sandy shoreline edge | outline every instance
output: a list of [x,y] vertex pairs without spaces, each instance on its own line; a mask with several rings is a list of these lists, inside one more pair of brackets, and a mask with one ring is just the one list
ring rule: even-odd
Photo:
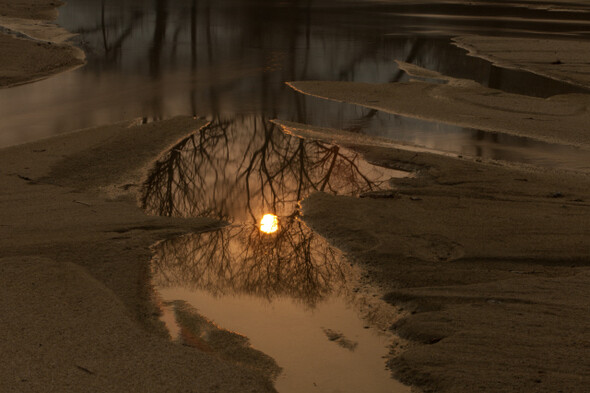
[[583,392],[590,382],[587,357],[588,346],[584,331],[590,320],[585,310],[590,298],[588,259],[590,251],[590,179],[587,175],[558,171],[544,171],[470,159],[405,150],[377,143],[364,146],[345,132],[277,120],[289,133],[348,146],[360,152],[371,162],[397,169],[415,169],[417,177],[394,180],[398,195],[392,199],[359,199],[316,193],[302,202],[305,221],[369,272],[370,281],[379,285],[387,300],[409,315],[391,328],[409,343],[391,354],[390,364],[397,378],[426,392],[524,391],[529,392]]
[[0,205],[2,209],[0,274],[1,310],[4,317],[0,340],[0,348],[5,355],[0,362],[0,390],[4,392],[38,392],[50,386],[56,391],[80,392],[97,391],[105,392],[136,391],[250,391],[271,392],[275,389],[265,376],[216,356],[173,344],[166,339],[148,283],[151,245],[159,240],[220,227],[220,222],[208,219],[182,219],[148,216],[137,206],[137,193],[146,174],[157,157],[184,137],[204,126],[206,122],[188,117],[144,125],[134,125],[128,122],[72,133],[33,143],[2,149],[0,156]]
[[74,69],[81,66],[85,63],[85,55],[83,51],[67,42],[73,35],[64,29],[51,22],[57,17],[57,7],[65,3],[57,1],[39,0],[22,0],[16,1],[0,0],[0,45],[2,52],[0,59],[0,88],[10,87],[32,82],[43,79],[58,73]]

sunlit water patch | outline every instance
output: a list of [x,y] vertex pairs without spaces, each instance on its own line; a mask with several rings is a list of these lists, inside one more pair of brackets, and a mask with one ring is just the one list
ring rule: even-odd
[[366,390],[373,392],[402,392],[408,389],[391,378],[384,359],[394,338],[386,329],[395,316],[392,308],[371,294],[370,288],[363,285],[360,270],[347,262],[340,252],[306,226],[300,218],[298,201],[317,190],[353,196],[391,188],[389,179],[408,175],[402,172],[370,165],[354,152],[324,142],[304,140],[284,134],[279,128],[263,119],[245,118],[235,123],[215,123],[179,143],[156,164],[144,188],[143,206],[149,213],[187,217],[204,216],[228,221],[232,224],[220,230],[184,236],[159,243],[153,248],[152,283],[167,326],[174,340],[199,350],[208,351],[273,378],[279,392],[356,392]]

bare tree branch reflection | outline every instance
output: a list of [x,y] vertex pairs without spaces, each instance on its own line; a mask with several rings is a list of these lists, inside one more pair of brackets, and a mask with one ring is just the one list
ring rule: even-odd
[[[180,142],[156,164],[144,187],[143,207],[152,214],[186,217],[205,216],[243,224],[208,233],[186,236],[159,244],[155,249],[153,268],[154,283],[159,287],[180,286],[202,289],[215,295],[248,294],[270,299],[277,296],[288,296],[312,307],[328,295],[343,288],[350,269],[339,257],[339,253],[298,219],[297,203],[304,197],[317,190],[338,194],[353,195],[387,186],[390,174],[387,169],[374,167],[363,161],[358,154],[324,142],[304,140],[285,134],[273,124],[260,117],[247,116],[226,121],[218,117],[213,124]],[[279,215],[279,231],[269,235],[260,231],[256,224],[265,212]]]
[[152,265],[153,283],[159,288],[174,287],[184,287],[205,290],[215,296],[238,295],[253,295],[270,300],[278,296],[287,296],[311,307],[332,293],[342,290],[350,274],[350,266],[343,263],[340,253],[295,217],[290,217],[283,223],[279,232],[271,235],[260,232],[257,227],[248,225],[233,227],[198,235],[190,235],[164,242],[156,247]]
[[387,186],[392,175],[387,169],[375,167],[364,162],[358,154],[320,141],[309,141],[283,134],[276,126],[260,117],[247,116],[226,121],[219,119],[212,125],[198,133],[183,140],[156,164],[144,186],[142,205],[151,214],[186,217],[195,216],[204,216],[235,222],[255,222],[265,213],[271,212],[280,216],[290,216],[300,200],[314,191],[323,191],[344,195],[355,195]]

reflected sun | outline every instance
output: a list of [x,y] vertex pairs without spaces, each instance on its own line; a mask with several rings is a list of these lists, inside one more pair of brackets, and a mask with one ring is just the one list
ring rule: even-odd
[[275,232],[279,229],[278,228],[279,221],[277,216],[272,214],[265,214],[262,218],[260,222],[260,230],[265,233],[270,234]]

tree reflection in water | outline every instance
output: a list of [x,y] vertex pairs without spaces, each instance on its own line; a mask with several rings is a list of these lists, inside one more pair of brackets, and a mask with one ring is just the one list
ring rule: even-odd
[[234,295],[254,295],[270,300],[276,296],[287,296],[308,306],[312,307],[328,295],[342,290],[342,286],[350,275],[350,266],[343,263],[338,251],[330,246],[295,217],[289,217],[276,235],[269,235],[259,231],[257,227],[247,225],[231,227],[216,231],[197,235],[190,235],[162,243],[156,248],[153,262],[154,284],[158,287],[186,287],[205,290],[215,296]]
[[[208,127],[182,141],[157,162],[145,185],[142,202],[145,210],[152,214],[186,217],[204,216],[241,224],[213,232],[186,236],[161,243],[156,247],[153,266],[154,284],[160,287],[180,286],[206,290],[215,295],[248,294],[270,299],[276,296],[287,296],[312,306],[331,293],[341,290],[351,269],[342,261],[338,252],[299,220],[297,205],[300,200],[315,190],[347,195],[356,195],[368,191],[386,188],[395,171],[373,166],[362,160],[358,154],[324,142],[303,140],[285,134],[273,124],[260,117],[244,117],[230,121],[217,119]],[[279,230],[271,234],[262,233],[256,224],[266,212],[279,216]]]

